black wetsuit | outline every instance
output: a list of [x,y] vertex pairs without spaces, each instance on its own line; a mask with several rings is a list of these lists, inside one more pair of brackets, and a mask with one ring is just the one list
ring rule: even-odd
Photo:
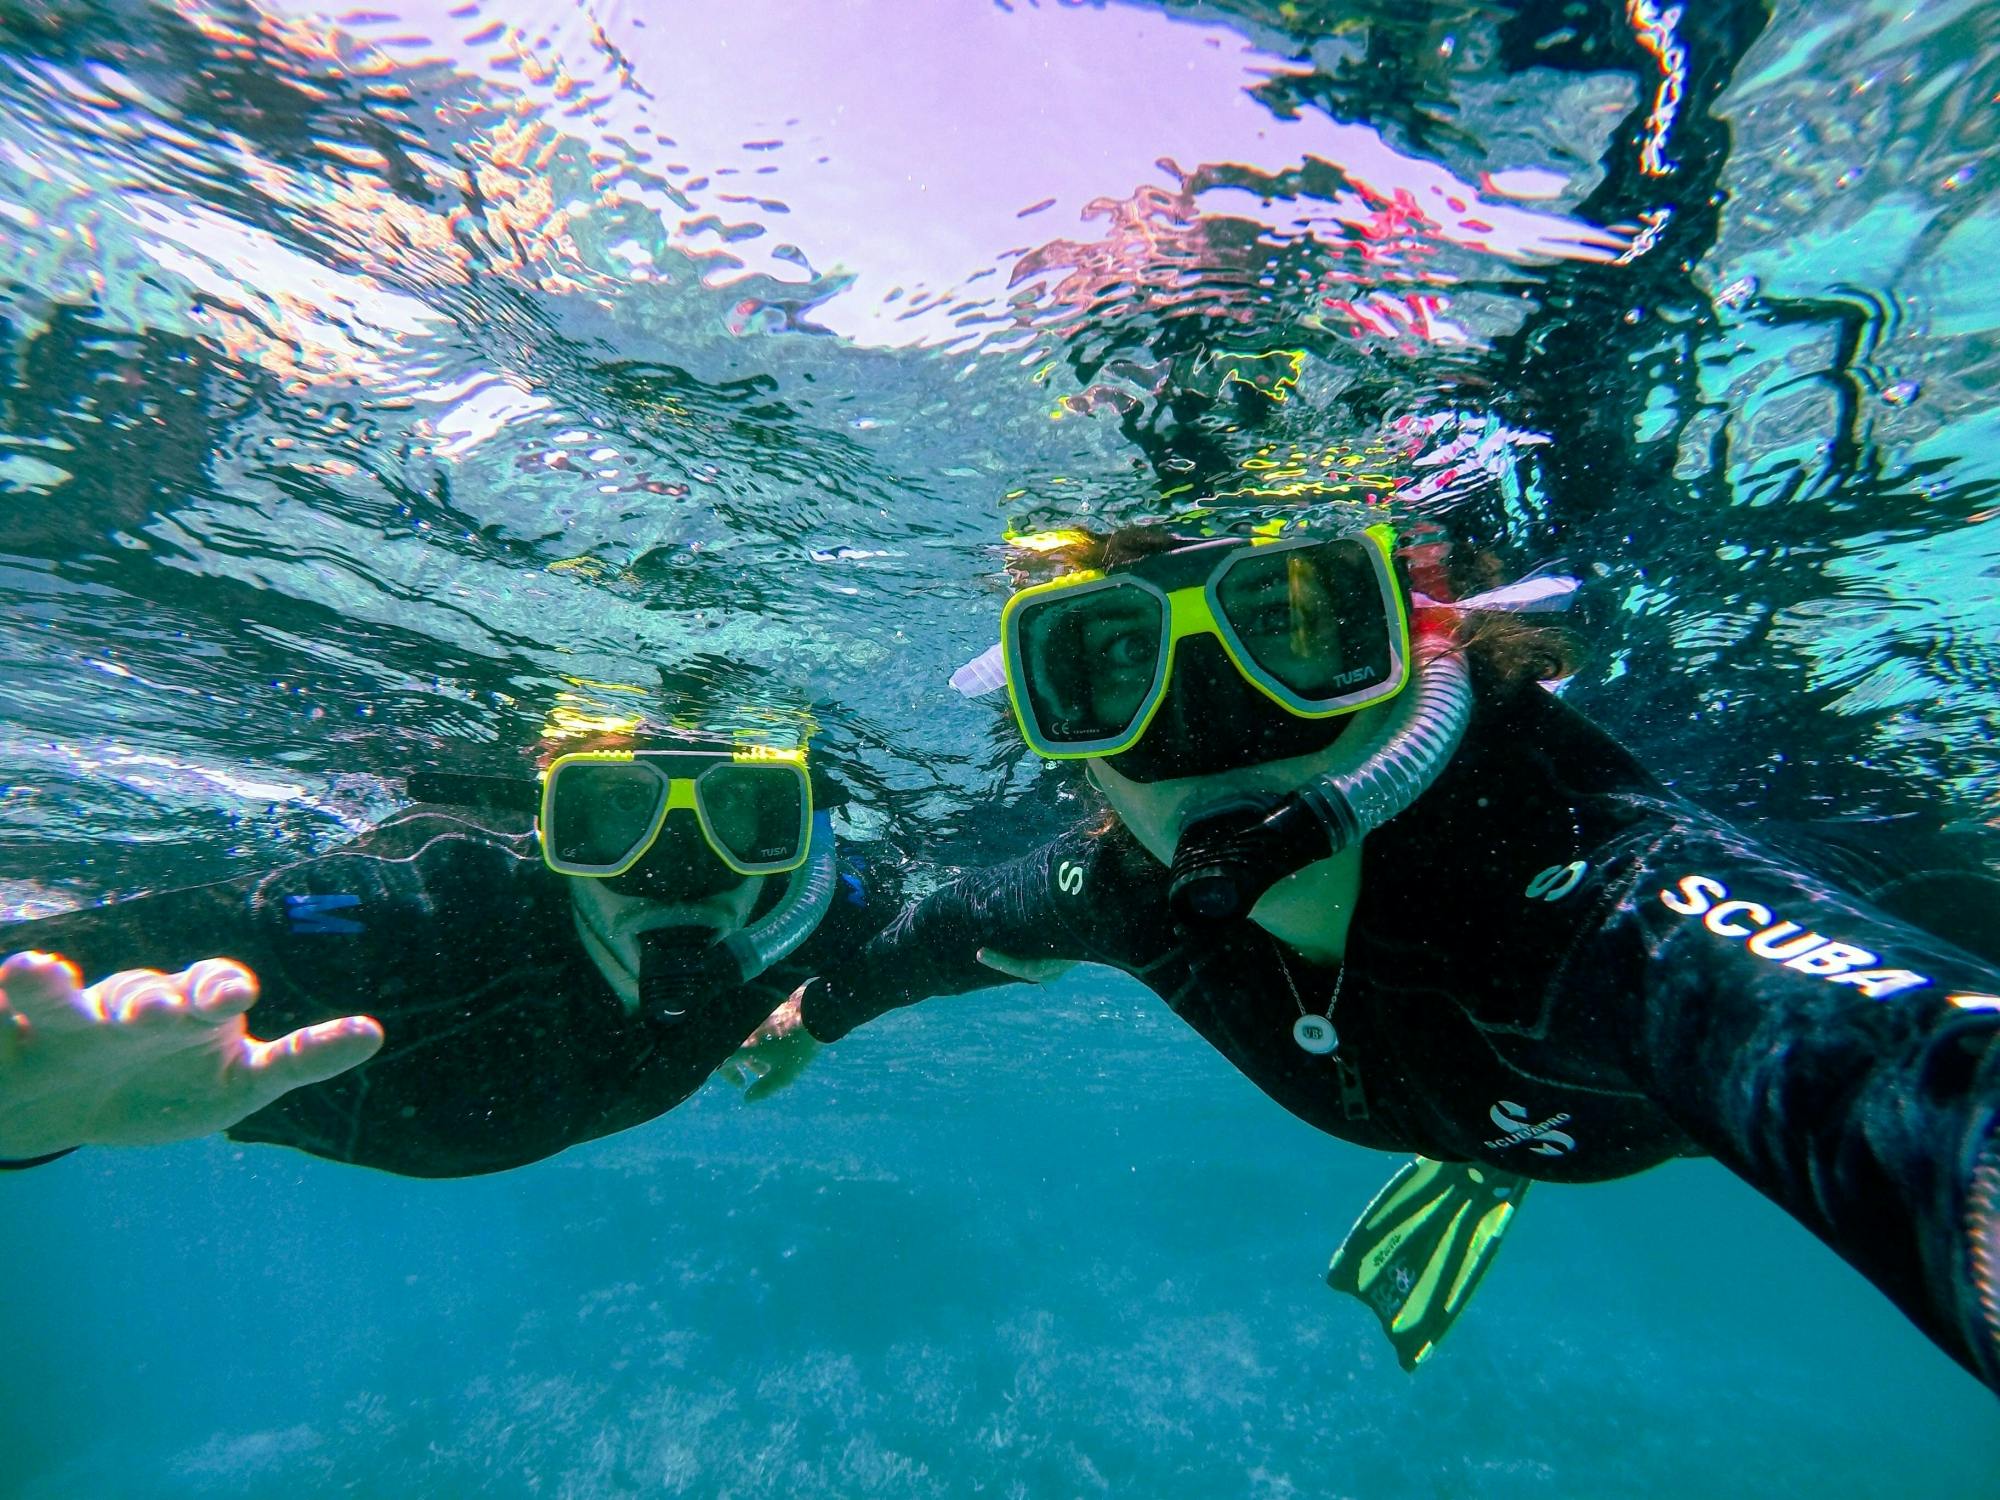
[[[387,1040],[375,1058],[337,1078],[291,1092],[228,1131],[234,1139],[294,1146],[320,1156],[421,1177],[462,1176],[513,1168],[656,1117],[693,1093],[780,1001],[835,951],[859,944],[894,910],[869,904],[859,868],[847,863],[829,916],[798,951],[752,983],[712,996],[675,1021],[631,1015],[588,955],[576,930],[569,883],[543,864],[526,823],[471,809],[417,806],[345,848],[256,878],[146,896],[0,929],[0,954],[35,948],[64,955],[92,981],[135,966],[171,972],[209,956],[236,958],[255,971],[262,989],[249,1023],[262,1037],[357,1012],[380,1020]],[[761,901],[775,902],[785,882],[774,879]]]
[[[1166,871],[1121,830],[1075,833],[1012,863],[965,876],[909,908],[853,961],[808,989],[805,1024],[825,1041],[896,1005],[998,983],[974,951],[1103,962],[1143,981],[1280,1105],[1329,1133],[1366,1146],[1486,1163],[1543,1181],[1578,1183],[1627,1175],[1681,1154],[1711,1153],[1793,1214],[1871,1279],[1954,1357],[2000,1388],[2000,1143],[1993,1137],[2000,1082],[2000,973],[1970,954],[1832,888],[1665,790],[1618,745],[1544,691],[1483,693],[1465,744],[1427,795],[1364,841],[1361,883],[1340,971],[1315,967],[1249,921],[1190,935],[1168,918]],[[1300,1014],[1325,1011],[1337,987],[1338,1052],[1313,1056],[1292,1038]],[[1980,1214],[1992,1227],[1982,1249],[1965,1226]]]

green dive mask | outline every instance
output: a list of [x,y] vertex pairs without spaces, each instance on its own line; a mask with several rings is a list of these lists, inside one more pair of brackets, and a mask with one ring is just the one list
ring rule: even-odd
[[1001,621],[1008,692],[1025,740],[1038,753],[1050,759],[1133,755],[1119,766],[1143,780],[1205,774],[1308,752],[1332,741],[1345,725],[1330,723],[1401,693],[1410,678],[1409,616],[1389,559],[1394,531],[1382,524],[1361,533],[1329,538],[1231,539],[1199,543],[1102,571],[1085,571],[1024,590],[1009,601]]
[[733,749],[584,751],[560,756],[544,772],[538,826],[545,863],[559,874],[597,878],[619,877],[637,866],[660,841],[675,813],[690,813],[708,850],[738,877],[786,874],[805,863],[810,841],[813,801],[803,753],[752,746]]

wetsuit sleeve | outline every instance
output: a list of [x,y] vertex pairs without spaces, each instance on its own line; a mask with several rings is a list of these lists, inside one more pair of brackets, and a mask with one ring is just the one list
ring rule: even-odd
[[[249,1024],[265,1037],[353,1012],[377,1012],[385,976],[419,974],[428,957],[448,951],[437,939],[438,930],[468,931],[451,907],[469,896],[492,900],[496,869],[522,863],[506,855],[506,839],[443,814],[415,813],[387,823],[360,841],[326,855],[246,879],[137,897],[0,928],[0,955],[31,949],[57,954],[74,964],[88,984],[127,969],[179,970],[205,958],[226,957],[244,964],[257,976],[260,995]],[[440,984],[412,984],[418,995],[440,992]]]
[[409,948],[410,926],[438,919],[437,888],[452,890],[455,820],[430,816],[405,816],[338,850],[260,876],[135,897],[0,929],[0,955],[31,948],[60,955],[77,967],[88,985],[123,970],[147,968],[171,973],[205,958],[224,957],[243,963],[259,977],[260,997],[254,1014],[267,1026],[304,1009],[323,1011],[330,1005],[366,1006],[381,966]]
[[1058,891],[1079,889],[1099,853],[1096,841],[1081,835],[1058,840],[1015,861],[964,874],[906,906],[849,961],[835,963],[807,986],[802,1009],[806,1028],[815,1038],[829,1043],[889,1010],[935,996],[952,995],[1016,981],[979,961],[978,950],[986,947],[1015,958],[1051,959],[1088,957],[1060,915],[1053,900]]
[[1944,1349],[2000,1390],[2000,971],[1827,886],[1703,814],[1676,808],[1607,856],[1614,875],[1598,908],[1606,920],[1566,958],[1563,981],[1577,1006],[1615,1017],[1618,994],[1638,993],[1637,1023],[1622,1027],[1629,1066],[1649,1093],[1695,1141],[1796,1217],[1888,1295]]

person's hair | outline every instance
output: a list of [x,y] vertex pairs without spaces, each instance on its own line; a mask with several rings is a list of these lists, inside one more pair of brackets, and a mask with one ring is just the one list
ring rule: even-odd
[[[1461,614],[1457,637],[1462,648],[1496,686],[1509,690],[1537,681],[1549,681],[1573,674],[1581,651],[1572,630],[1519,614],[1494,611]],[[1454,545],[1447,554],[1445,570],[1452,596],[1460,600],[1508,582],[1501,559],[1489,549]]]
[[[1570,630],[1507,612],[1479,612],[1461,615],[1454,638],[1491,686],[1506,691],[1572,674],[1579,652]],[[1183,535],[1161,525],[1127,526],[1096,536],[1086,535],[1058,552],[1019,559],[1012,570],[1017,587],[1055,573],[1084,569],[1109,569],[1214,538]],[[1454,545],[1445,554],[1444,571],[1451,597],[1463,599],[1506,582],[1502,559],[1488,549]]]

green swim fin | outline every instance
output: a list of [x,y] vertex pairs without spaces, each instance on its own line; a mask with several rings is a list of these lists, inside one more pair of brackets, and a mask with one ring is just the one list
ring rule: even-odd
[[1359,1298],[1377,1313],[1405,1371],[1414,1370],[1431,1352],[1464,1307],[1498,1251],[1503,1236],[1530,1184],[1522,1177],[1467,1163],[1445,1163],[1418,1156],[1399,1170],[1377,1194],[1334,1255],[1326,1277],[1329,1286]]

